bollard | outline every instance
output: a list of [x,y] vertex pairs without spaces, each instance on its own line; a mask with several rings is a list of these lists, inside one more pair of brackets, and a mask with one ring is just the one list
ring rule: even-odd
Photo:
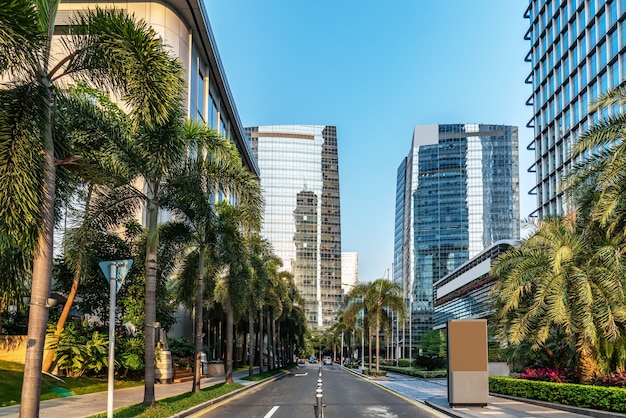
[[317,412],[317,418],[323,418],[323,413],[322,394],[322,390],[321,383],[316,390]]

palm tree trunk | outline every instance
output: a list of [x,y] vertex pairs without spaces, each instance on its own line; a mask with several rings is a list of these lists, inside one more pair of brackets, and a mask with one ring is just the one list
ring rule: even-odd
[[197,281],[195,315],[195,353],[194,376],[192,387],[192,392],[199,392],[202,372],[202,366],[201,357],[203,346],[203,284],[204,262],[205,250],[202,244],[199,248],[199,257],[197,275]]
[[380,322],[378,318],[376,321],[376,331],[375,329],[376,335],[375,334],[376,342],[376,373],[378,374],[380,370],[379,368],[380,348]]
[[369,358],[368,365],[368,370],[370,373],[371,375],[372,367],[372,328],[370,327],[368,327],[368,338],[369,336],[368,343]]
[[585,344],[578,352],[578,366],[580,373],[581,384],[592,384],[597,374],[598,366],[596,357],[596,353],[594,347],[589,344]]
[[226,341],[225,364],[226,368],[225,379],[225,384],[232,384],[233,382],[232,371],[233,373],[233,337],[234,315],[234,311],[231,300],[230,296],[228,296],[226,304]]
[[[44,115],[44,130],[43,134],[45,146],[45,177],[42,193],[42,229],[39,234],[37,242],[37,249],[34,257],[30,301],[30,306],[28,324],[28,342],[26,350],[20,412],[20,418],[35,418],[39,416],[39,411],[43,355],[48,317],[47,300],[50,294],[53,252],[54,207],[56,171],[52,138],[52,109],[48,108]],[[51,97],[50,88],[43,89],[47,94],[44,103],[51,103]]]
[[149,202],[148,207],[149,227],[146,258],[145,309],[144,331],[145,335],[144,345],[145,351],[144,397],[143,406],[156,406],[154,388],[155,380],[154,365],[155,359],[154,352],[155,338],[154,325],[156,321],[156,309],[157,255],[158,235],[157,226],[158,206],[153,202]]
[[256,347],[255,346],[254,320],[253,309],[249,309],[248,323],[249,327],[248,333],[249,335],[248,361],[249,367],[249,376],[253,376],[254,372],[253,367],[254,369],[254,355]]
[[278,367],[278,354],[276,344],[276,320],[272,318],[272,351],[274,354],[274,367],[272,368],[277,369]]
[[261,374],[264,370],[264,334],[263,336],[264,331],[263,320],[264,322],[263,313],[263,309],[262,306],[259,312],[259,366]]
[[1,299],[0,297],[0,335],[2,335],[2,313],[4,312],[5,302],[5,297],[4,295]]
[[272,322],[270,318],[272,315],[272,308],[267,309],[267,370],[274,370],[274,354],[272,351]]

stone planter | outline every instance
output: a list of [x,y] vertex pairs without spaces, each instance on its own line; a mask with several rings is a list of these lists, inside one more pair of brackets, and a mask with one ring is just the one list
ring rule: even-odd
[[220,362],[221,363],[208,363],[207,366],[207,374],[209,377],[216,376],[224,376],[225,374],[224,364]]

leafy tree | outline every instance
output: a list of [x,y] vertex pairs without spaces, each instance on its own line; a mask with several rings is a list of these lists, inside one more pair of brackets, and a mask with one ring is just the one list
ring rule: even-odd
[[0,12],[2,35],[0,42],[0,76],[11,80],[0,92],[0,155],[5,163],[0,167],[0,181],[4,186],[0,192],[0,250],[13,244],[25,252],[34,253],[28,333],[29,344],[26,355],[21,407],[21,417],[38,417],[44,342],[48,312],[45,305],[50,292],[57,171],[79,159],[62,130],[64,109],[63,82],[67,77],[82,78],[97,86],[113,89],[137,119],[149,126],[165,122],[172,99],[180,100],[180,74],[165,53],[155,33],[143,23],[138,23],[121,11],[100,9],[78,13],[69,26],[70,31],[53,50],[52,43],[59,0],[15,0],[3,5]]
[[423,355],[433,357],[440,356],[443,349],[443,342],[440,331],[436,330],[430,330],[423,336],[420,343],[422,350]]

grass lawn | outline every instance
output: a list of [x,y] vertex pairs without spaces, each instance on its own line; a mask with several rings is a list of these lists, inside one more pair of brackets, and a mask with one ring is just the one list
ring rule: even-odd
[[[107,390],[107,381],[106,377],[100,378],[89,377],[69,378],[63,378],[64,383],[48,376],[44,375],[42,377],[41,400],[44,400],[63,397],[69,393],[73,395],[79,395]],[[21,394],[24,364],[0,360],[0,407],[19,404],[21,400]],[[142,385],[144,381],[132,380],[115,380],[115,389]]]

